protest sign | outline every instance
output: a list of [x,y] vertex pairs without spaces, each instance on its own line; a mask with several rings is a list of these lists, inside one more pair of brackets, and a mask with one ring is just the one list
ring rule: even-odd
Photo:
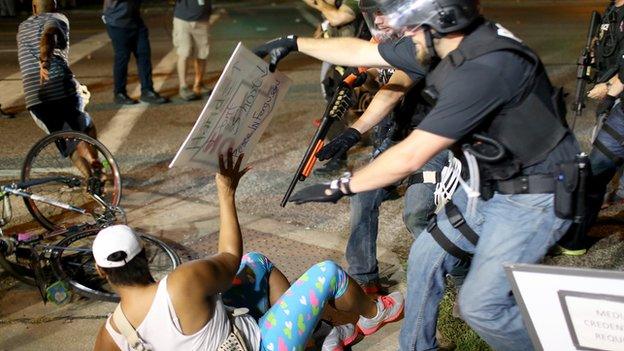
[[536,265],[514,264],[506,267],[507,273],[512,285],[513,292],[536,350],[592,350],[607,351],[624,350],[624,272]]
[[279,103],[285,96],[291,80],[280,72],[271,73],[268,69],[269,65],[239,43],[233,53],[203,110],[193,128],[169,166],[170,168],[181,165],[199,166],[211,170],[218,170],[218,157],[230,148],[234,149],[234,156],[245,153],[244,167],[259,139],[270,122]]

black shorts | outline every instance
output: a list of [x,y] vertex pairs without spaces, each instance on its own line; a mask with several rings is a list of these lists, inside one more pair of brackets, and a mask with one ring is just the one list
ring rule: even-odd
[[48,133],[64,130],[71,130],[85,132],[91,127],[92,123],[90,116],[80,109],[80,99],[77,95],[61,99],[42,103],[31,107],[29,109],[33,116],[43,123],[47,129]]
[[[59,131],[76,131],[85,132],[92,127],[92,122],[90,116],[80,108],[80,99],[77,95],[36,105],[29,108],[32,116],[44,125],[47,133],[51,133]],[[74,142],[57,141],[57,146],[62,155],[66,158],[75,150],[76,146]]]

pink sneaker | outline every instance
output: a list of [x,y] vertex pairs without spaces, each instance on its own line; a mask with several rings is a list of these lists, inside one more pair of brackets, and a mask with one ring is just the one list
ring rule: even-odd
[[355,341],[358,336],[358,330],[356,326],[352,324],[346,324],[344,325],[336,326],[332,328],[332,329],[325,339],[322,346],[322,351],[340,351],[344,350],[344,347],[351,345]]
[[376,316],[372,318],[366,318],[360,315],[357,325],[361,332],[365,335],[369,335],[374,333],[384,325],[398,320],[404,308],[404,300],[403,295],[399,292],[395,292],[388,295],[379,297],[377,301],[378,312]]

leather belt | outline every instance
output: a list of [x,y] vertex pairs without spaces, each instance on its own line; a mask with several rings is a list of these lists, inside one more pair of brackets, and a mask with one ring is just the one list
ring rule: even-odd
[[494,190],[502,194],[532,194],[555,193],[555,181],[552,175],[530,175],[528,176],[521,176],[510,180],[494,182]]

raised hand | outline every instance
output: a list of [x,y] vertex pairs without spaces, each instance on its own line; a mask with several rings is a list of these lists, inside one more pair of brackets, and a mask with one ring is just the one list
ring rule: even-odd
[[277,63],[285,57],[292,51],[298,51],[297,40],[297,36],[293,35],[288,36],[274,39],[258,47],[257,47],[252,51],[261,58],[265,58],[267,55],[270,57],[269,66],[269,71],[274,72],[277,66]]
[[220,195],[234,195],[238,185],[239,181],[245,173],[251,169],[250,165],[241,171],[240,168],[244,155],[245,154],[240,154],[235,163],[233,159],[233,151],[230,147],[225,155],[219,155],[219,171],[216,175],[216,185]]

